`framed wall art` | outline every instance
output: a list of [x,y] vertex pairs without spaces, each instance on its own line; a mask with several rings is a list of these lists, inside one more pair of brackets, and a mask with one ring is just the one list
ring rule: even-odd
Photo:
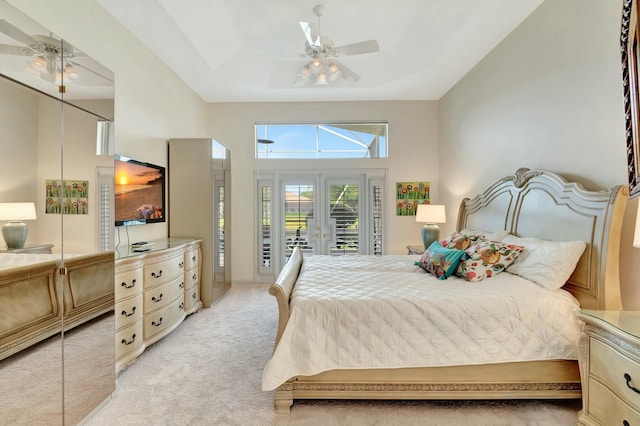
[[430,186],[429,182],[398,182],[396,185],[396,215],[401,216],[415,216],[418,204],[429,204],[429,196]]
[[65,180],[65,181],[50,179],[45,180],[46,191],[45,214],[58,214],[62,213],[71,215],[88,214],[88,202],[89,182],[85,180]]

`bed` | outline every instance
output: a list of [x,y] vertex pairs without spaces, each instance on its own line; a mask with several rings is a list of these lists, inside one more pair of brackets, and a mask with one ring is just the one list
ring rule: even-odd
[[[535,253],[536,243],[544,247],[582,242],[582,250],[557,288],[546,288],[530,280],[521,262],[512,274],[509,269],[476,283],[450,277],[442,281],[413,265],[421,256],[305,256],[296,248],[268,292],[277,298],[279,317],[274,352],[263,373],[263,390],[275,390],[274,401],[276,412],[289,412],[295,399],[516,399],[581,398],[578,362],[580,324],[576,317],[579,309],[621,309],[618,266],[621,227],[629,188],[621,185],[604,191],[590,191],[549,171],[523,169],[497,180],[478,196],[461,201],[456,231],[471,229],[496,232],[525,248],[521,253]],[[479,349],[478,340],[491,342],[487,348]],[[527,334],[520,330],[520,321],[533,333]]]
[[0,253],[0,360],[16,353],[62,331],[75,327],[114,309],[114,260],[113,251],[93,254],[65,254],[64,265],[66,269],[60,270],[61,254]]

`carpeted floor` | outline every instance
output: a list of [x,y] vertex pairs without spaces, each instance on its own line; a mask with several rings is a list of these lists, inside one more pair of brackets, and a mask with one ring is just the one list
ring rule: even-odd
[[92,426],[129,425],[290,425],[501,425],[576,425],[580,401],[372,401],[308,401],[295,403],[291,414],[273,414],[272,392],[261,392],[261,372],[271,354],[277,323],[276,299],[269,295],[265,284],[234,284],[229,293],[211,308],[189,316],[177,330],[149,348],[126,370],[119,375],[116,391],[110,400],[85,423]]
[[[64,357],[62,348],[62,340],[60,334],[51,337],[0,361],[0,425],[49,426],[63,424],[62,406],[65,406],[65,424],[74,425],[81,421],[92,409],[110,395],[114,387],[115,373],[113,366],[115,351],[113,336],[115,320],[112,312],[89,321],[66,332],[64,336]],[[63,377],[64,375],[64,403],[62,399]],[[62,367],[64,358],[64,372]]]

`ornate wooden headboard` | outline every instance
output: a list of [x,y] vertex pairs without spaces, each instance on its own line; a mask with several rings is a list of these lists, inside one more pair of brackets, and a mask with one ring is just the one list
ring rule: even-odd
[[456,229],[472,228],[490,231],[504,230],[521,237],[533,237],[547,240],[562,241],[583,240],[587,246],[572,276],[564,287],[579,300],[583,309],[621,309],[619,277],[619,256],[621,229],[628,193],[628,185],[621,185],[602,191],[588,191],[579,183],[569,182],[560,176],[549,171],[520,168],[513,174],[501,178],[482,193],[471,199],[466,198],[461,202]]

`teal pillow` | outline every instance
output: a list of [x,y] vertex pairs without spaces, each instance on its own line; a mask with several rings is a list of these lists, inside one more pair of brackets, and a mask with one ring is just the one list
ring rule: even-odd
[[439,241],[434,241],[421,257],[418,263],[421,268],[430,273],[441,280],[446,279],[454,273],[460,261],[466,259],[468,255],[465,250],[450,249],[442,247]]

